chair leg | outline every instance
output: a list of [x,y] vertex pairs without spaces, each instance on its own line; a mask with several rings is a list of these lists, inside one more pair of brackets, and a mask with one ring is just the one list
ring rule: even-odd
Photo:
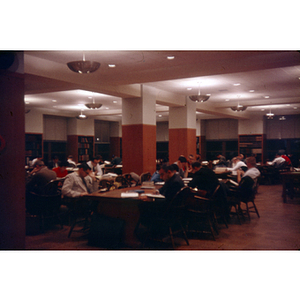
[[175,250],[175,245],[172,231],[171,226],[169,226],[169,231],[172,244],[173,249]]
[[258,217],[260,218],[260,216],[258,212],[257,208],[254,202],[252,202],[253,204],[253,206]]
[[70,230],[68,234],[68,238],[70,238],[72,232],[76,224],[76,220],[77,220],[76,218],[71,226]]
[[189,243],[186,232],[182,224],[180,222],[180,226],[181,226],[185,241],[186,241],[187,245],[189,245]]
[[239,206],[238,208],[236,203],[235,206],[234,205],[237,217],[238,220],[240,225],[241,225],[241,222],[239,214]]
[[249,218],[249,220],[251,220],[250,215],[249,209],[248,202],[246,202],[247,214]]

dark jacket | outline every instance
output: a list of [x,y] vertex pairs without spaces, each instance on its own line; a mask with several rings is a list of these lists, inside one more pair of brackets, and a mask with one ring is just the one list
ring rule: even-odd
[[166,181],[164,185],[159,190],[160,194],[164,195],[166,200],[166,202],[170,202],[174,197],[179,190],[183,187],[184,187],[184,183],[180,176],[178,174],[174,174],[168,181]]
[[218,185],[219,183],[218,179],[214,171],[206,167],[202,167],[199,171],[195,172],[193,178],[188,185],[192,188],[196,188],[199,190],[204,190],[212,194]]
[[47,183],[48,183],[52,180],[55,180],[56,178],[57,177],[55,172],[51,170],[50,170],[45,166],[32,176],[28,183],[26,185],[26,192],[33,192],[39,194],[43,194],[43,190]]

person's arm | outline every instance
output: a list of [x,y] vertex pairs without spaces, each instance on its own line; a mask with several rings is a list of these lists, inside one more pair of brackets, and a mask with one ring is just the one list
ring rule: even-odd
[[95,174],[98,176],[102,176],[103,174],[100,164],[97,164],[96,169],[97,173]]
[[237,182],[239,183],[240,182],[243,175],[244,175],[244,171],[240,170],[237,170]]

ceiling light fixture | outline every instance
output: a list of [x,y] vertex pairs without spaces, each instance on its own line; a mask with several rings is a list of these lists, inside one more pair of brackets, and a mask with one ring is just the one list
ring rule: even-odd
[[[239,104],[239,101],[237,106],[234,106],[230,108],[234,111],[240,112],[241,111],[245,111],[247,108],[247,106]],[[238,100],[239,99],[241,95],[237,95]]]
[[94,98],[90,97],[88,97],[93,99],[93,101],[94,102],[85,104],[86,107],[90,109],[100,109],[102,106],[102,104],[98,103],[100,104],[96,104]]
[[86,119],[87,119],[87,116],[83,114],[82,109],[81,112],[77,117],[76,115],[76,118],[81,120]]
[[265,115],[269,118],[267,119],[273,119],[274,115],[275,114],[271,112],[271,108],[270,107],[270,112]]
[[189,96],[190,99],[195,102],[203,102],[207,101],[210,97],[209,95],[200,95],[200,85],[199,83],[199,88],[198,95],[195,95]]
[[283,121],[287,119],[283,116],[278,119],[281,121]]
[[236,106],[230,108],[234,111],[240,112],[241,111],[245,111],[247,108],[247,106],[244,106],[239,104]]
[[81,61],[74,61],[67,63],[67,65],[69,68],[71,70],[77,73],[82,74],[86,74],[94,72],[98,70],[100,66],[100,62],[88,61],[85,60],[85,56],[83,53],[83,60]]
[[176,57],[174,56],[167,56],[168,61],[169,60],[172,60]]

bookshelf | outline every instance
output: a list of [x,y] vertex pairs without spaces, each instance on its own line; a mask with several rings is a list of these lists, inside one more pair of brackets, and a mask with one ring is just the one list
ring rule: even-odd
[[25,162],[28,166],[29,161],[32,160],[37,157],[42,157],[43,155],[43,138],[42,134],[34,134],[28,133],[30,134],[25,134],[25,152],[26,162]]
[[94,155],[94,137],[92,136],[84,136],[72,135],[68,135],[67,138],[67,156],[72,155],[74,160],[78,163],[89,161]]
[[91,159],[92,159],[94,151],[94,141],[93,137],[79,136],[78,137],[78,162],[81,162],[88,161]]
[[263,134],[258,134],[254,135],[239,135],[239,153],[241,153],[245,155],[246,156],[256,155],[256,158],[257,162],[264,162],[265,160],[265,146],[266,136]]

